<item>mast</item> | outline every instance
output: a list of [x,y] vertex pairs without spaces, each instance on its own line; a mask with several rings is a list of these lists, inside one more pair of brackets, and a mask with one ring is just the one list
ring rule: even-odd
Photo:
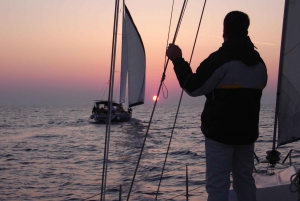
[[108,154],[109,150],[110,132],[111,121],[112,113],[112,109],[113,105],[112,104],[113,96],[114,76],[115,69],[116,53],[117,38],[118,24],[118,16],[119,4],[119,0],[115,0],[115,4],[114,21],[113,30],[112,51],[111,56],[111,60],[110,77],[109,84],[108,105],[108,116],[106,122],[106,127],[105,144],[104,151],[103,164],[102,175],[101,196],[100,201],[105,201],[106,179],[107,181],[107,170]]
[[276,100],[275,113],[274,126],[273,137],[272,150],[268,151],[267,152],[267,158],[270,163],[270,164],[274,166],[276,163],[276,162],[280,160],[279,156],[280,154],[281,153],[277,151],[275,146],[277,137],[278,114],[279,106],[279,99],[281,86],[283,67],[284,52],[285,42],[286,33],[287,21],[288,12],[289,4],[289,0],[285,0],[285,5],[283,19],[282,32],[281,41],[280,56],[279,61],[278,80],[277,87]]
[[281,84],[281,76],[283,69],[284,50],[286,33],[287,21],[288,8],[289,0],[286,0],[285,2],[285,6],[283,18],[283,24],[281,41],[280,56],[279,61],[278,80],[277,89],[276,100],[275,117],[274,128],[273,139],[273,143],[272,150],[275,150],[276,137],[277,129],[278,116],[279,104],[279,100]]

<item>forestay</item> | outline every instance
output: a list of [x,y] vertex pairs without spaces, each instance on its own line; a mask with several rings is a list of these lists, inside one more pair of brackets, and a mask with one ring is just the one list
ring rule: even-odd
[[300,139],[300,69],[300,9],[300,0],[286,0],[284,19],[283,26],[280,62],[279,71],[279,75],[278,79],[279,83],[278,88],[279,93],[278,100],[278,146],[291,142],[295,141]]

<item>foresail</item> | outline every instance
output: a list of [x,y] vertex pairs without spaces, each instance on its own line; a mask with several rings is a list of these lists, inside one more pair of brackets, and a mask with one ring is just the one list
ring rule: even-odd
[[145,91],[145,82],[146,64],[145,51],[143,43],[139,33],[127,8],[125,4],[125,18],[124,22],[126,27],[126,35],[125,35],[127,43],[127,50],[124,49],[124,51],[127,51],[128,77],[128,97],[129,107],[142,104],[144,103]]
[[300,70],[300,11],[300,0],[287,0],[285,6],[284,22],[283,23],[281,58],[279,70],[279,85],[278,108],[278,146],[295,141],[300,139]]

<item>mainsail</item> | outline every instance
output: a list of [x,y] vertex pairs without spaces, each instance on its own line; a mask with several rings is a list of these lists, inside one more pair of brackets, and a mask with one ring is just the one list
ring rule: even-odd
[[283,26],[281,49],[280,62],[279,66],[278,87],[277,107],[278,113],[278,142],[277,146],[289,143],[300,139],[300,77],[299,79],[300,71],[300,4],[300,0],[286,0],[285,6]]
[[128,76],[128,99],[129,107],[142,104],[144,103],[145,89],[145,84],[146,62],[145,51],[143,43],[139,33],[134,23],[129,11],[124,4],[123,24],[122,29],[122,54],[121,65],[120,98],[120,103],[125,103],[126,88],[127,74]]

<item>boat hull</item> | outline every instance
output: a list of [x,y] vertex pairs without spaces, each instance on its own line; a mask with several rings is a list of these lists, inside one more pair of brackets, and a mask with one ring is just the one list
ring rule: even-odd
[[[130,121],[132,116],[130,112],[130,114],[126,112],[122,112],[124,113],[120,113],[112,114],[111,121],[112,122],[126,122]],[[106,123],[108,119],[108,114],[93,114],[89,117],[92,119],[97,123]]]
[[130,114],[126,112],[127,113],[117,113],[112,121],[113,122],[126,122],[131,120],[131,114]]

